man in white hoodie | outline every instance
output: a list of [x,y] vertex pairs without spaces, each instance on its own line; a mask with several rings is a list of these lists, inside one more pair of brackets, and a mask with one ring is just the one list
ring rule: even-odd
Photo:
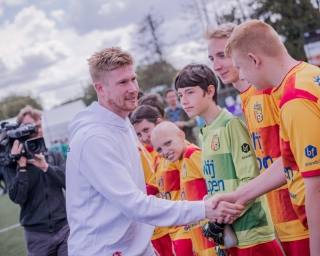
[[169,201],[146,195],[142,166],[137,148],[138,140],[127,116],[133,110],[137,107],[138,86],[133,66],[134,61],[130,54],[117,47],[112,47],[96,53],[88,60],[90,73],[98,96],[98,101],[76,115],[69,125],[71,136],[67,159],[66,184],[67,214],[70,227],[70,234],[68,242],[69,255],[95,255],[150,256],[155,254],[150,242],[154,226],[166,226],[187,224],[209,218],[224,217],[226,222],[230,222],[240,214],[243,206],[222,202],[213,210],[211,200],[203,201]]

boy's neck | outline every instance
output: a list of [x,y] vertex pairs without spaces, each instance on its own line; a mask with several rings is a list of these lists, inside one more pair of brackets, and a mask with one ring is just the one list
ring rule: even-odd
[[182,142],[184,143],[183,146],[183,150],[179,159],[180,161],[182,159],[188,146],[189,145],[185,142],[187,141]]
[[241,93],[242,93],[248,89],[251,85],[247,81],[241,80],[239,79],[238,81],[233,83],[233,86]]
[[207,109],[200,114],[200,116],[204,121],[206,124],[207,125],[211,124],[214,121],[221,111],[221,107],[218,105],[213,101],[211,101]]

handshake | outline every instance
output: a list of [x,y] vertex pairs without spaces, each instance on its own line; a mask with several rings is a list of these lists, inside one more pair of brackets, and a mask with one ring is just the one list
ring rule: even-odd
[[245,208],[245,205],[244,207],[245,202],[239,202],[236,197],[234,193],[234,192],[231,193],[221,194],[213,196],[209,198],[206,196],[204,197],[206,218],[210,219],[211,221],[220,223],[231,224],[239,217],[241,213]]

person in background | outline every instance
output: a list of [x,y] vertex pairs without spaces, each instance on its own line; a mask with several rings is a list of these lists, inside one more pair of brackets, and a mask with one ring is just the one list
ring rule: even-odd
[[197,126],[197,121],[195,117],[191,118],[188,116],[181,106],[179,106],[177,95],[175,90],[171,88],[169,88],[165,90],[164,95],[165,101],[166,101],[168,105],[165,109],[164,118],[166,120],[171,121],[176,124],[179,129],[183,130],[186,136],[186,139],[191,143],[198,145],[198,140],[197,142],[196,136],[193,130],[193,128]]
[[[27,247],[28,255],[37,255],[41,256],[52,255],[64,256],[68,255],[67,242],[69,235],[69,228],[67,220],[65,201],[65,197],[63,192],[66,188],[65,179],[65,171],[66,163],[65,159],[59,151],[48,151],[34,155],[34,160],[27,160],[26,157],[21,155],[22,145],[18,140],[15,140],[10,154],[20,156],[16,163],[4,167],[4,176],[7,184],[10,199],[21,207],[20,218],[20,222],[24,229],[24,234]],[[37,125],[37,132],[30,135],[30,138],[38,137],[42,137],[42,132],[41,111],[27,106],[21,110],[17,118],[17,124],[33,123]]]

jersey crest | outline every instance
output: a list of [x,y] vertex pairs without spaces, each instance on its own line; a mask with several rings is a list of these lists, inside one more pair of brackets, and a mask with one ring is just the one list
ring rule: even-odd
[[182,177],[184,180],[187,176],[186,164],[184,163],[182,166]]
[[255,105],[254,103],[254,113],[255,119],[258,120],[256,121],[260,123],[263,119],[262,111],[262,107],[260,103],[256,103]]
[[212,150],[217,151],[220,147],[220,143],[219,139],[218,134],[214,134],[212,140],[211,146]]

